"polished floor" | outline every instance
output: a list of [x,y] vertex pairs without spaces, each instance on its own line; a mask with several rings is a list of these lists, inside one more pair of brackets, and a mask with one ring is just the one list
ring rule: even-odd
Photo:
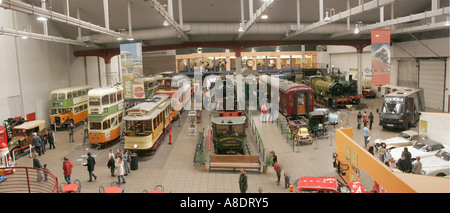
[[[162,144],[154,154],[138,157],[138,169],[133,171],[126,177],[126,183],[121,185],[125,193],[140,193],[146,190],[150,191],[157,185],[162,185],[165,192],[180,193],[239,193],[238,178],[240,173],[226,170],[201,171],[200,165],[193,162],[197,141],[197,136],[188,136],[187,112],[183,112],[180,120],[172,122],[172,145],[169,145],[169,137],[165,138]],[[338,177],[332,165],[332,154],[335,150],[334,131],[331,127],[328,131],[331,137],[318,140],[312,144],[293,147],[288,144],[276,123],[261,123],[259,117],[259,111],[252,111],[252,118],[261,136],[266,152],[274,150],[284,171],[289,174],[292,182],[302,176],[327,176]],[[59,182],[64,182],[62,166],[64,157],[68,157],[74,164],[72,180],[79,179],[82,184],[82,193],[97,193],[100,186],[108,187],[112,181],[117,181],[117,177],[112,177],[107,166],[107,161],[109,149],[117,150],[122,148],[119,143],[103,149],[93,149],[88,146],[83,146],[82,139],[82,127],[78,126],[75,130],[75,143],[69,143],[67,131],[56,131],[56,149],[49,150],[39,158],[42,164],[46,164],[50,171],[57,177]],[[257,193],[260,187],[267,193],[287,193],[288,189],[284,189],[284,178],[281,185],[276,185],[276,175],[273,168],[269,168],[269,172],[265,174],[248,170],[248,193]],[[375,123],[371,132],[373,139],[393,137],[399,135],[400,130],[384,130],[377,124],[378,116],[375,109],[381,105],[381,98],[364,100],[362,101],[368,104],[368,108],[361,111],[373,112],[375,116]],[[363,137],[362,130],[357,130],[356,116],[358,111],[354,110],[340,109],[340,121],[337,127],[354,127],[354,139],[362,145]],[[82,164],[86,162],[86,151],[90,151],[96,160],[95,173],[98,177],[96,181],[88,182],[88,172]],[[196,128],[201,131],[210,127],[211,112],[203,109],[201,121]],[[27,156],[17,159],[17,166],[27,166],[32,167],[32,159]],[[371,190],[373,181],[371,178],[362,174],[361,181],[366,188]],[[250,143],[254,143],[254,137],[249,137]]]

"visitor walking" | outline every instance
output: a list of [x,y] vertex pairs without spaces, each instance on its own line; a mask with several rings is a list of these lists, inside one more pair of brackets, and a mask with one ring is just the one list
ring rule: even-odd
[[244,169],[241,168],[240,172],[239,183],[240,192],[242,193],[246,193],[246,192],[248,188],[248,179]]
[[108,161],[107,166],[110,170],[112,178],[113,177],[115,176],[114,172],[115,170],[115,156],[112,149],[111,148],[108,156]]
[[130,163],[130,158],[131,158],[127,149],[124,149],[123,152],[123,158],[125,170],[125,174],[123,175],[127,176],[128,174],[129,172],[130,174],[130,169],[128,163],[129,161]]
[[274,169],[276,173],[277,177],[277,182],[276,180],[277,185],[280,185],[280,181],[282,168],[279,164],[278,162],[275,162],[273,166],[274,166]]
[[363,133],[364,135],[364,140],[366,150],[368,147],[367,148],[368,140],[369,136],[370,136],[369,132],[369,128],[367,128],[367,123],[364,123]]
[[372,112],[370,112],[369,119],[370,130],[372,129],[373,119],[374,121],[374,116]]
[[47,141],[45,138],[45,136],[41,133],[43,132],[39,132],[38,135],[40,139],[41,143],[41,148],[42,154],[45,154],[46,149],[46,145]]
[[36,152],[37,152],[38,156],[41,156],[41,143],[42,145],[40,137],[38,136],[36,132],[34,132],[33,135],[32,139],[32,143],[35,148]]
[[[122,183],[126,183],[124,176],[125,171],[123,170],[125,170],[124,166],[124,162],[122,158],[122,155],[120,154],[118,154],[116,160],[115,165],[117,169],[117,173],[118,181],[119,184]],[[122,182],[121,183],[121,178],[122,178]]]
[[417,174],[422,174],[422,162],[421,164],[420,159],[421,159],[419,155],[418,157],[417,155],[416,160],[414,164],[412,169],[412,173]]
[[54,133],[51,128],[46,129],[48,130],[47,135],[47,140],[49,144],[49,149],[52,149],[52,146],[54,150],[55,149],[54,138]]
[[67,184],[71,184],[71,180],[70,176],[71,177],[73,165],[71,161],[66,157],[64,157],[63,168],[64,178]]
[[74,131],[74,126],[72,122],[71,122],[68,128],[69,142],[70,144],[70,142],[74,142],[74,135],[73,137],[74,133],[73,135]]
[[83,165],[88,167],[87,168],[87,169],[89,173],[89,181],[87,182],[92,182],[92,177],[94,177],[96,181],[97,177],[94,173],[93,174],[95,163],[95,159],[92,157],[90,152],[88,152],[87,154],[88,156],[87,161],[88,162]]
[[42,166],[39,159],[38,158],[39,154],[38,153],[34,153],[33,158],[33,167],[36,168],[37,172],[37,182],[40,182],[43,178],[42,179],[42,174],[40,168],[41,170]]
[[358,124],[357,129],[361,129],[362,117],[362,115],[360,111],[359,110],[357,117],[357,122]]

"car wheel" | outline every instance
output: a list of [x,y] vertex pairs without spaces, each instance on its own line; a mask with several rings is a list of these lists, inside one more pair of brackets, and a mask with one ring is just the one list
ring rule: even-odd
[[447,175],[443,173],[439,173],[435,176],[442,177],[446,176]]

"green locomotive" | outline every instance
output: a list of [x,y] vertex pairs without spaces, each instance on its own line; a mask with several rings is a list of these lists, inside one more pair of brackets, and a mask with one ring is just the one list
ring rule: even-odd
[[212,138],[216,155],[217,154],[238,153],[244,155],[247,141],[246,138],[246,130],[245,132],[247,126],[246,121],[246,117],[242,111],[236,112],[220,112],[219,117],[215,117],[211,119],[212,125]]

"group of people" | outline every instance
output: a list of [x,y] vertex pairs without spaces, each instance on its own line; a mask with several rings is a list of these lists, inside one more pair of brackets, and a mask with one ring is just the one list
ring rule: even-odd
[[49,146],[49,149],[55,149],[54,139],[54,135],[52,130],[50,129],[52,128],[48,128],[47,131],[49,131],[45,135],[41,132],[38,133],[36,132],[33,133],[33,136],[31,140],[34,147],[39,157],[41,154],[45,154],[46,150],[46,146],[48,142]]
[[357,117],[358,126],[356,127],[359,129],[361,129],[361,123],[365,124],[363,125],[365,126],[369,125],[369,129],[372,129],[372,125],[374,122],[374,116],[372,112],[367,116],[367,112],[365,110],[363,115],[362,113],[361,115],[361,111],[359,111]]
[[270,102],[266,102],[268,103],[264,103],[261,107],[261,121],[264,123],[271,120],[272,124],[275,119],[274,114],[275,113],[277,112],[277,110],[273,110],[274,106],[272,106]]
[[[111,172],[111,176],[113,177],[117,174],[118,179],[118,183],[122,183],[126,183],[124,175],[125,176],[127,176],[130,172],[130,168],[128,164],[131,160],[130,152],[126,149],[124,149],[122,153],[119,148],[115,154],[111,148],[108,157],[109,161],[108,159],[107,167],[109,168]],[[122,178],[122,182],[121,181]]]
[[[273,163],[272,165],[276,173],[277,177],[276,185],[280,185],[280,183],[282,168],[278,161],[277,156],[273,150],[271,150],[270,152],[271,158],[272,156]],[[239,184],[240,192],[245,194],[248,188],[248,178],[244,169],[242,167],[240,171]],[[284,174],[285,184],[285,188],[288,189],[289,187],[289,192],[293,193],[293,187],[290,183],[290,178],[287,172],[285,170]],[[263,189],[260,187],[258,190],[259,193],[263,193]]]

